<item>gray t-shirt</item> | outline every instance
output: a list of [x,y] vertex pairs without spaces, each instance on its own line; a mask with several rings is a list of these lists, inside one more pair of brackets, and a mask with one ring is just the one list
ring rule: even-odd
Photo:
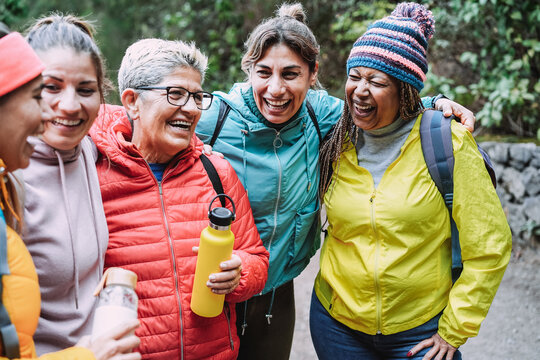
[[399,118],[391,124],[382,128],[368,131],[359,131],[359,133],[356,145],[358,165],[368,170],[371,174],[373,178],[375,187],[377,187],[384,173],[390,164],[398,158],[401,148],[408,136],[414,125],[415,121],[413,120],[407,122]]

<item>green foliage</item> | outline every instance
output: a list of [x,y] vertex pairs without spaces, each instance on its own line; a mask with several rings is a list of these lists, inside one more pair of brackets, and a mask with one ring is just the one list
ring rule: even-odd
[[[429,49],[430,70],[426,83],[424,94],[443,93],[468,107],[476,113],[479,124],[500,132],[540,138],[540,6],[537,0],[428,0],[423,2],[432,10],[436,19],[436,32]],[[22,31],[31,19],[53,10],[77,14],[96,21],[98,30],[97,41],[107,60],[112,80],[116,80],[116,72],[126,48],[139,38],[156,37],[194,41],[209,57],[209,68],[204,86],[209,90],[228,90],[232,84],[246,78],[239,65],[244,49],[243,45],[249,34],[261,20],[272,16],[283,0],[271,0],[263,2],[256,0],[193,0],[178,2],[169,2],[158,0],[4,0],[0,0],[0,19],[15,30]],[[301,1],[307,12],[309,25],[321,45],[320,79],[331,94],[342,97],[346,78],[345,63],[352,45],[372,21],[389,15],[399,0],[317,0]],[[110,101],[119,103],[115,95]]]
[[179,38],[185,41],[194,41],[209,58],[209,67],[205,87],[211,90],[220,90],[227,91],[234,82],[241,81],[244,76],[240,68],[240,62],[243,52],[243,41],[245,37],[245,32],[243,28],[244,19],[251,14],[239,11],[233,1],[227,0],[216,0],[213,7],[209,6],[207,0],[193,0],[182,5],[173,12],[166,14],[164,18],[163,37],[171,39]]
[[[323,56],[321,63],[321,68],[331,67],[331,70],[327,70],[330,74],[323,83],[329,87],[331,92],[336,88],[343,88],[346,76],[345,71],[345,65],[350,51],[355,41],[366,31],[368,26],[375,20],[389,15],[395,6],[394,2],[382,0],[360,2],[356,1],[337,1],[334,7],[335,17],[330,26],[329,36],[330,42],[320,38]],[[337,95],[342,97],[343,91]]]
[[2,0],[0,3],[0,21],[6,24],[7,26],[12,27],[15,23],[28,14],[28,5],[27,0]]
[[480,124],[487,127],[493,127],[522,136],[537,136],[540,140],[540,6],[536,0],[452,0],[452,1],[433,1],[437,30],[435,37],[435,44],[431,50],[435,63],[446,63],[438,73],[446,73],[447,77],[430,75],[426,89],[429,93],[441,91],[477,111],[476,116]]

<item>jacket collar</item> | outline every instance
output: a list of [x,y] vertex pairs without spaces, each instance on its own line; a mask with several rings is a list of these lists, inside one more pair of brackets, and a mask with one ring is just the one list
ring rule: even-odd
[[[138,148],[131,142],[132,132],[132,128],[124,107],[107,105],[103,107],[91,131],[92,137],[100,152],[112,162],[116,163],[125,168],[133,169],[136,167],[147,169],[148,167]],[[185,149],[181,151],[170,161],[164,174],[164,178],[167,175],[168,169],[174,169],[175,173],[180,171],[193,164],[201,155],[203,148],[203,142],[193,133],[189,146]]]

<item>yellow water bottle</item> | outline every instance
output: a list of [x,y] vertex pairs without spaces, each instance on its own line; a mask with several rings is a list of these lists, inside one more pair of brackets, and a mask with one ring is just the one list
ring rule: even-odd
[[[230,225],[235,217],[235,206],[231,198],[224,194],[219,194],[210,201],[208,216],[209,216],[209,225],[201,232],[191,302],[191,308],[194,313],[200,316],[207,317],[213,317],[217,316],[222,312],[225,295],[213,293],[210,288],[206,285],[209,279],[210,274],[221,272],[220,263],[227,260],[230,260],[234,244],[234,235],[230,229]],[[223,207],[218,207],[211,209],[213,201],[219,197],[222,202]],[[223,198],[227,198],[231,203],[233,208],[232,212],[225,207]]]

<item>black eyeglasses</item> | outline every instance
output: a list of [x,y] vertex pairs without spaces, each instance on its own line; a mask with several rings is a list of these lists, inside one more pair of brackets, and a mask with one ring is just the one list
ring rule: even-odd
[[175,86],[161,87],[144,86],[140,87],[135,87],[136,90],[167,90],[167,100],[171,105],[178,106],[182,106],[186,104],[189,100],[190,96],[193,96],[196,106],[199,110],[204,110],[208,109],[211,105],[213,98],[213,94],[203,91],[192,92],[182,87],[173,87]]

